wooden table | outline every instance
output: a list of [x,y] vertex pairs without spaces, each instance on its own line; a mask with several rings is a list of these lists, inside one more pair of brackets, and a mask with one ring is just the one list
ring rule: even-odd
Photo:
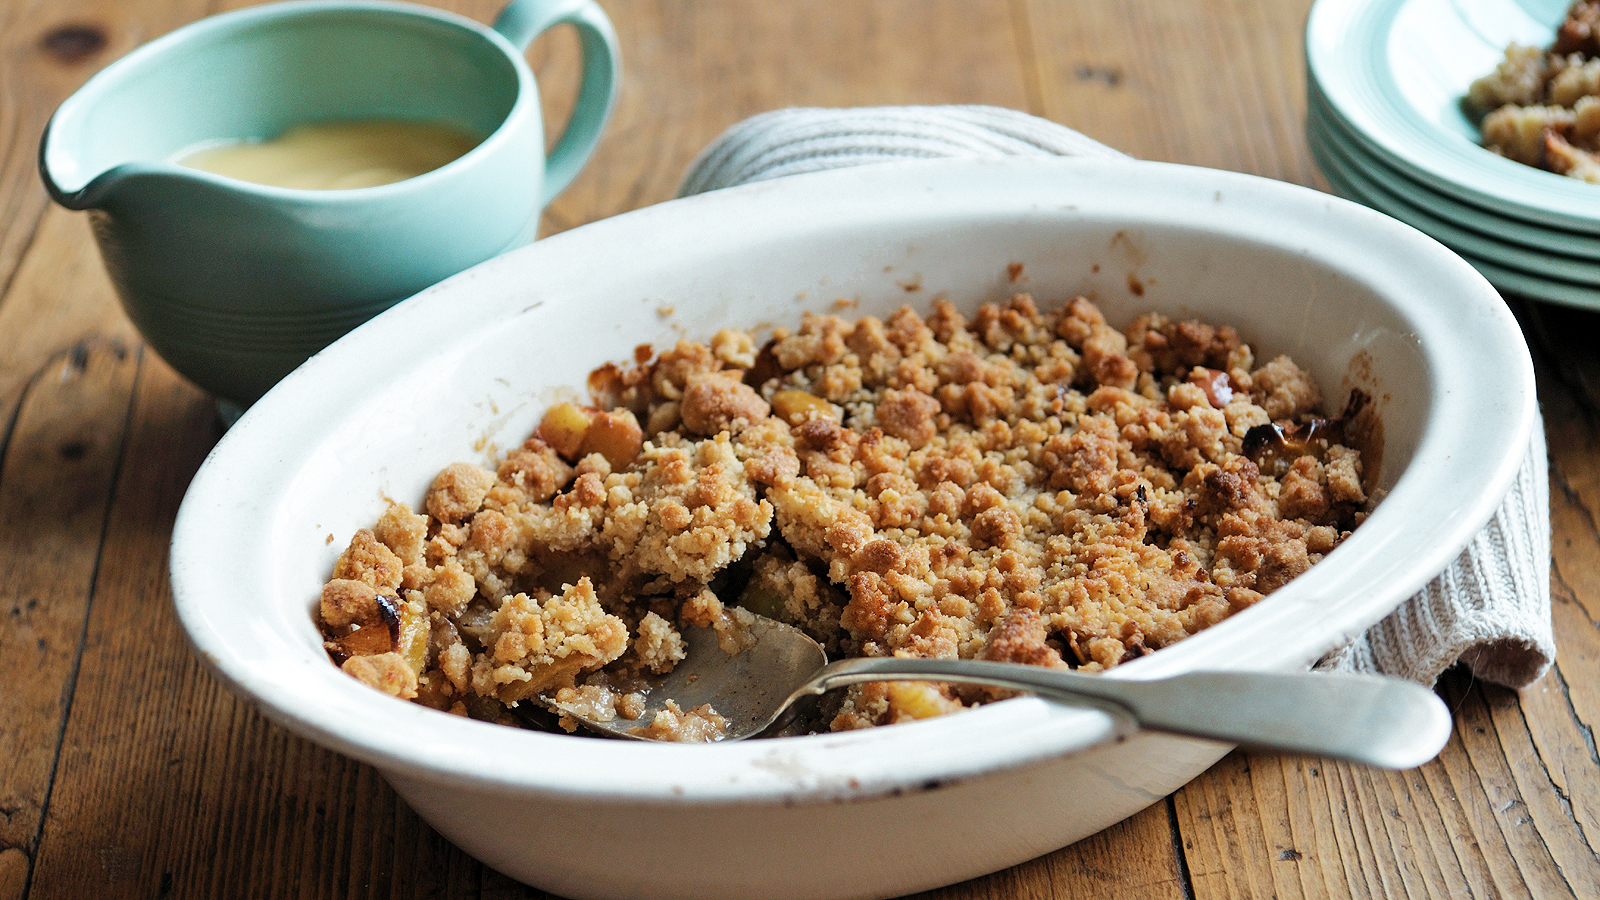
[[[220,434],[212,402],[146,349],[114,298],[82,217],[49,205],[34,168],[38,137],[51,110],[95,70],[146,40],[231,4],[210,0],[2,0],[0,7],[0,628],[0,900],[96,897],[544,897],[480,865],[425,826],[374,772],[271,725],[209,677],[190,652],[169,604],[166,551],[173,517],[190,477]],[[1413,772],[1389,773],[1315,759],[1235,752],[1178,793],[1099,835],[1012,869],[923,896],[959,900],[982,898],[1600,897],[1600,763],[1594,733],[1600,710],[1600,315],[1513,301],[1534,347],[1551,456],[1554,619],[1562,658],[1547,678],[1518,694],[1451,672],[1438,688],[1454,710],[1457,731],[1439,759]],[[547,234],[669,198],[692,156],[726,127],[753,113],[785,106],[981,103],[1026,110],[1070,125],[1139,157],[1226,168],[1324,188],[1303,138],[1302,27],[1309,0],[1201,0],[1131,3],[1120,0],[827,0],[823,2],[603,0],[620,33],[626,72],[615,118],[593,163],[547,213]],[[556,33],[531,51],[553,121],[571,104],[576,40]],[[448,5],[483,22],[492,18],[499,0],[452,0]]]

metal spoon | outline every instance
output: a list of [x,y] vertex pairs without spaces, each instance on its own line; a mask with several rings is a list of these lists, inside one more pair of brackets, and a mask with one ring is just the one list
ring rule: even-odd
[[735,656],[722,651],[712,628],[683,628],[687,658],[649,691],[646,711],[638,719],[591,720],[546,699],[545,704],[573,716],[598,733],[628,739],[649,740],[628,730],[646,725],[670,698],[684,711],[708,703],[729,722],[724,741],[756,737],[779,730],[797,701],[849,684],[888,680],[934,680],[1028,691],[1056,702],[1098,708],[1147,729],[1265,749],[1333,757],[1390,769],[1408,769],[1429,761],[1443,748],[1453,728],[1449,710],[1433,692],[1409,681],[1385,677],[1316,673],[1278,673],[1235,671],[1194,672],[1155,680],[1116,679],[1042,667],[971,660],[860,658],[827,663],[824,649],[798,629],[760,617],[748,631],[755,643]]

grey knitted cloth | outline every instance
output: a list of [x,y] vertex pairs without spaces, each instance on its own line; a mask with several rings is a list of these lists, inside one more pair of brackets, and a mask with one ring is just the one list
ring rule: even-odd
[[[1546,447],[1542,427],[1536,429],[1511,493],[1490,521],[1448,569],[1365,634],[1323,662],[1320,668],[1388,674],[1432,685],[1444,670],[1461,661],[1481,679],[1519,689],[1541,678],[1555,659],[1549,596],[1550,532]],[[910,159],[996,155],[1126,156],[1057,123],[1010,110],[983,106],[781,109],[753,117],[730,128],[696,158],[680,186],[680,197],[755,181],[835,168]]]

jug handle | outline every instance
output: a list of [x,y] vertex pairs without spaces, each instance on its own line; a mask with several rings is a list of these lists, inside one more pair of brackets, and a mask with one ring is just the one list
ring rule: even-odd
[[583,59],[582,81],[576,104],[566,128],[546,160],[542,205],[547,204],[567,186],[584,166],[594,149],[614,104],[617,88],[619,56],[615,32],[609,19],[594,0],[512,0],[500,13],[491,27],[523,52],[539,34],[558,24],[570,24],[576,28],[581,40]]

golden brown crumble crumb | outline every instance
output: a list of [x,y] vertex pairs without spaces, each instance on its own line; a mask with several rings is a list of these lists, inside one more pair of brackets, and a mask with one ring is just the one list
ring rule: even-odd
[[634,651],[642,665],[654,674],[664,674],[671,671],[686,655],[684,644],[681,636],[671,623],[654,612],[648,612],[640,622],[637,630],[638,634],[633,646]]
[[456,463],[446,467],[434,481],[425,501],[428,514],[442,522],[449,523],[459,522],[476,511],[495,482],[496,476],[480,467],[465,463]]
[[424,564],[428,522],[427,516],[413,513],[409,506],[401,503],[395,503],[390,505],[373,528],[375,539],[396,555],[404,568]]
[[387,652],[381,654],[351,657],[341,666],[345,672],[360,681],[385,693],[404,699],[417,697],[417,676],[398,653]]
[[[618,717],[618,706],[623,696],[608,685],[585,685],[577,687],[563,687],[554,692],[553,698],[556,708],[585,720],[599,722],[609,722]],[[574,732],[578,727],[575,721],[569,725],[564,718],[562,727]]]
[[[654,358],[641,346],[629,367],[609,363],[590,378],[600,406],[553,405],[535,434],[491,469],[459,462],[443,469],[417,512],[394,502],[371,530],[358,531],[334,568],[317,616],[331,654],[362,681],[437,708],[499,722],[518,701],[552,695],[569,728],[574,716],[638,718],[647,681],[684,659],[683,626],[713,627],[727,653],[747,648],[756,613],[791,624],[818,638],[831,656],[902,654],[1103,670],[1165,647],[1259,601],[1331,552],[1365,514],[1370,476],[1359,453],[1342,443],[1342,420],[1317,418],[1321,394],[1309,375],[1284,356],[1261,365],[1233,328],[1145,314],[1118,331],[1082,296],[1048,312],[1024,294],[966,316],[942,301],[925,318],[906,306],[885,319],[812,315],[761,345],[747,332],[723,329],[707,344],[684,340]],[[849,688],[822,725],[843,730],[939,715],[1001,694],[898,681]],[[669,708],[643,729],[673,739],[715,739],[726,724],[713,710]]]
[[674,701],[668,700],[647,725],[629,729],[629,733],[661,741],[684,742],[709,742],[720,740],[727,732],[729,722],[706,703],[685,712]]
[[345,579],[361,581],[382,592],[392,592],[400,586],[403,567],[401,559],[389,548],[380,542],[370,530],[359,530],[336,563],[333,575],[334,579]]

